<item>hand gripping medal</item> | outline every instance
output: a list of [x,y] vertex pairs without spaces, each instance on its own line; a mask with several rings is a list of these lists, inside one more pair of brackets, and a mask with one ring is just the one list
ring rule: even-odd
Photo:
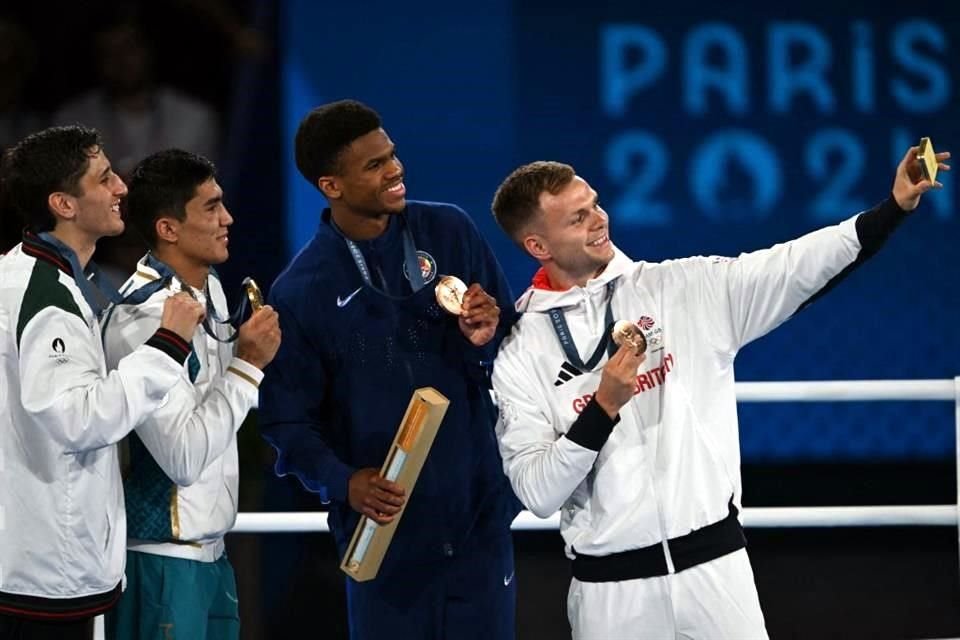
[[264,306],[264,302],[261,290],[255,281],[251,277],[247,277],[242,281],[242,285],[253,312],[256,312]]
[[633,322],[622,320],[615,323],[611,335],[614,342],[618,347],[625,343],[634,347],[638,356],[647,350],[647,341],[641,329]]
[[463,297],[467,290],[466,284],[455,276],[448,275],[441,278],[435,288],[435,293],[438,304],[445,310],[451,314],[458,316],[462,314]]

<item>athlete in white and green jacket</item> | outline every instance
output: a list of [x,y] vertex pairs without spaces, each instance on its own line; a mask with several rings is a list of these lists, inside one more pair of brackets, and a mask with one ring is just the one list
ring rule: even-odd
[[189,352],[188,341],[204,310],[188,297],[177,296],[165,304],[161,321],[141,345],[107,374],[97,316],[101,296],[96,290],[97,272],[90,260],[98,238],[123,231],[118,205],[127,188],[111,168],[95,131],[74,126],[44,130],[27,138],[10,150],[1,173],[10,205],[29,222],[21,243],[0,261],[0,537],[0,637],[32,637],[36,626],[62,639],[87,638],[92,617],[112,607],[119,597],[124,568],[126,525],[116,443],[162,403],[176,383]]

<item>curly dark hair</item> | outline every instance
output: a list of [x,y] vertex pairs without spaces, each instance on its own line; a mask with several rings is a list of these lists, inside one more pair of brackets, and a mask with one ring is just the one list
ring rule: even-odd
[[318,182],[320,177],[338,174],[341,154],[355,139],[382,127],[382,121],[376,111],[356,100],[340,100],[316,108],[309,112],[300,123],[295,139],[295,159],[299,171],[310,184],[319,189]]
[[81,197],[80,180],[89,168],[90,159],[102,149],[102,141],[98,131],[78,125],[53,127],[31,134],[5,152],[0,170],[0,198],[6,211],[11,211],[20,216],[32,231],[41,232],[53,230],[56,224],[56,219],[47,203],[49,195],[58,191]]

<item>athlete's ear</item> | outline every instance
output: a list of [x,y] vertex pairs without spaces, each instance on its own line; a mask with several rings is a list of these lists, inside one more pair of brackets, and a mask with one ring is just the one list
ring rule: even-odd
[[535,259],[539,261],[543,261],[550,258],[550,253],[543,238],[538,234],[532,233],[523,237],[522,241],[522,245],[527,252]]
[[162,241],[171,244],[176,244],[179,237],[179,221],[174,217],[161,216],[155,220],[155,231],[158,242]]
[[76,197],[68,193],[59,191],[49,194],[47,202],[48,208],[54,216],[56,221],[63,220],[71,220],[75,218],[77,211]]
[[336,176],[321,176],[317,181],[317,186],[321,193],[329,200],[339,199],[342,195],[342,189],[340,182]]

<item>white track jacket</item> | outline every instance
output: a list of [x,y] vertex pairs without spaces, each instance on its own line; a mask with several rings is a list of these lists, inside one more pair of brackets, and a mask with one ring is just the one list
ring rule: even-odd
[[[108,605],[94,597],[116,589],[122,578],[125,562],[126,526],[117,444],[148,413],[159,406],[178,379],[188,353],[186,342],[166,330],[157,331],[107,374],[98,322],[77,286],[70,267],[55,248],[31,234],[0,261],[0,505],[0,612],[54,619],[71,616],[88,617]],[[67,602],[87,599],[72,606]]]
[[[601,556],[660,543],[724,519],[731,498],[739,510],[741,497],[740,461],[733,363],[740,348],[779,325],[879,248],[905,215],[891,198],[867,213],[784,244],[732,258],[698,257],[656,263],[634,262],[619,251],[601,275],[582,286],[554,292],[541,272],[516,305],[523,315],[500,349],[492,380],[501,410],[497,430],[505,470],[519,498],[531,511],[544,518],[561,509],[561,530],[569,557],[574,553]],[[607,330],[604,321],[609,281],[615,284],[610,301],[614,320],[631,320],[643,328],[649,348],[638,373],[634,398],[622,408],[615,426],[604,413],[603,420],[578,420],[597,389],[606,357],[591,371],[579,371],[567,362],[547,311],[561,308],[581,357],[585,362]]]
[[[234,356],[235,342],[218,342],[199,325],[191,343],[192,352],[168,400],[148,417],[131,436],[131,466],[124,480],[132,550],[211,562],[223,553],[223,536],[234,526],[238,507],[239,464],[236,434],[251,408],[256,408],[262,370]],[[184,288],[176,277],[139,305],[118,305],[105,323],[104,340],[108,369],[117,366],[127,354],[136,350],[160,324],[165,299]],[[125,295],[162,278],[144,259],[122,289]],[[205,291],[219,318],[227,318],[227,303],[218,277],[209,274]],[[209,318],[208,325],[220,338],[228,338],[234,330]],[[203,292],[194,292],[206,304]]]

